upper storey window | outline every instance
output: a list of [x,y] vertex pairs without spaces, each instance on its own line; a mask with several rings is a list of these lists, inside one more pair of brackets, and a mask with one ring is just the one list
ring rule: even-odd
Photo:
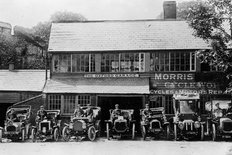
[[59,73],[68,73],[73,72],[71,73],[86,72],[94,72],[95,70],[95,55],[93,54],[60,54],[58,55],[54,55],[53,58],[53,71]]
[[144,72],[145,70],[145,57],[144,53],[118,53],[112,54],[106,53],[101,55],[101,72]]
[[196,69],[196,61],[195,52],[154,52],[156,53],[151,53],[150,70],[153,71],[195,71]]

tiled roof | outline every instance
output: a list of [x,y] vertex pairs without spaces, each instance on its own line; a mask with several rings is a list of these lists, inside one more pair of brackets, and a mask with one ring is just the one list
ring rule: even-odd
[[[42,91],[45,84],[45,70],[15,70],[11,71],[7,70],[0,70],[0,91]],[[48,74],[49,76],[49,71]]]
[[117,78],[113,79],[108,78],[96,79],[70,79],[64,78],[66,79],[52,79],[48,80],[45,87],[43,92],[46,93],[90,93],[109,94],[149,94],[149,82],[148,78]]
[[193,31],[188,25],[185,21],[180,21],[174,20],[170,21],[158,20],[138,20],[134,21],[105,21],[91,22],[69,23],[53,23],[52,25],[49,44],[49,52],[53,52],[76,51],[105,51],[128,50],[153,50],[186,49],[205,49],[209,48],[207,44],[201,39],[193,36]]

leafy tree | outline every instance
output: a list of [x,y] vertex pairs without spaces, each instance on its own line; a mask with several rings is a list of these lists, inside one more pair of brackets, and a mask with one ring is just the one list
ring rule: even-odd
[[202,61],[208,63],[212,66],[216,67],[220,67],[226,74],[228,79],[230,83],[228,88],[232,89],[232,49],[231,51],[232,43],[231,29],[232,27],[232,4],[231,0],[206,0],[204,1],[199,1],[191,6],[188,10],[187,18],[189,25],[193,28],[195,36],[203,39],[211,46],[211,50],[202,50],[198,51],[198,55]]

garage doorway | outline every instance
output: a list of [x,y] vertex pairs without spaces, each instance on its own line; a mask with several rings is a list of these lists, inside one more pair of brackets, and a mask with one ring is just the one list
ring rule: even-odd
[[0,103],[0,126],[3,127],[4,125],[5,118],[6,114],[7,108],[13,105],[14,104],[6,103]]
[[142,96],[98,96],[98,106],[102,107],[101,108],[101,127],[102,135],[106,135],[105,134],[106,127],[105,120],[108,120],[110,117],[109,109],[114,109],[115,105],[115,104],[119,104],[119,108],[122,109],[134,109],[134,120],[136,120],[136,131],[140,132],[140,126],[139,128],[140,122],[140,109],[144,108],[143,107],[144,97]]

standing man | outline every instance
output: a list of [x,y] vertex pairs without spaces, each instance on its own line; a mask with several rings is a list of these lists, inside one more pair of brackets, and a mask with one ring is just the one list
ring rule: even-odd
[[142,112],[142,117],[144,121],[148,121],[148,119],[152,113],[152,111],[150,109],[149,104],[146,104],[145,108]]

